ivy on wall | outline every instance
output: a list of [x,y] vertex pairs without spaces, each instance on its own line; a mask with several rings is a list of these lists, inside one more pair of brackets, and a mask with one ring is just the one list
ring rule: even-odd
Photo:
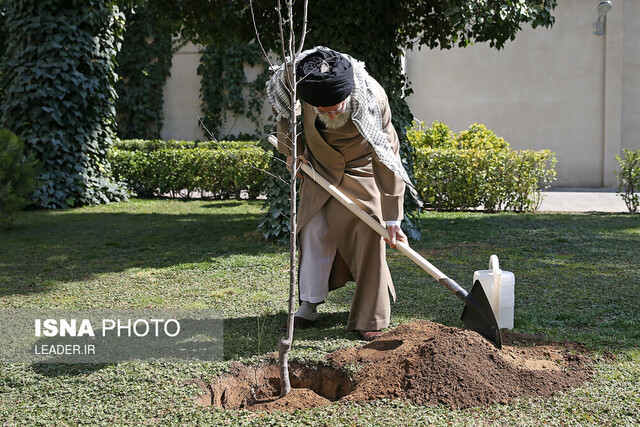
[[43,183],[34,193],[34,199],[40,207],[57,208],[86,204],[95,204],[127,198],[124,186],[112,180],[106,153],[114,140],[115,114],[115,82],[114,63],[121,39],[125,19],[113,1],[95,0],[23,0],[19,2],[6,2],[7,11],[4,26],[8,50],[2,76],[3,84],[3,101],[0,107],[0,127],[5,127],[17,134],[24,140],[28,155],[32,153],[42,162],[44,170],[40,177]]
[[167,24],[160,21],[154,12],[146,8],[125,9],[126,25],[122,47],[117,56],[117,66],[116,71],[119,77],[116,86],[118,97],[116,104],[117,134],[120,139],[142,138],[147,139],[159,139],[163,124],[163,90],[166,80],[170,75],[170,71],[173,49],[171,29]]
[[[153,8],[138,7],[132,10],[125,11],[127,25],[121,50],[117,57],[118,66],[116,70],[119,78],[116,88],[119,97],[116,104],[118,137],[122,139],[159,139],[163,124],[163,87],[170,74],[172,56],[182,44],[174,41],[171,34],[176,32],[174,26],[166,20],[159,19]],[[198,74],[202,76],[200,93],[204,115],[203,120],[206,127],[218,139],[244,139],[266,133],[261,118],[265,97],[264,88],[269,75],[267,64],[257,43],[237,43],[227,42],[207,44],[203,49]],[[253,132],[231,135],[223,135],[229,112],[231,116],[248,118],[255,126]],[[246,65],[260,69],[256,78],[249,82],[244,70]]]
[[[255,130],[250,136],[256,136],[264,133],[260,119],[265,98],[264,90],[266,82],[270,76],[268,65],[258,44],[254,42],[248,43],[226,42],[208,44],[202,51],[201,63],[198,69],[198,74],[202,75],[201,86],[202,109],[204,114],[203,121],[208,130],[218,139],[233,139],[240,138],[247,139],[248,135],[221,135],[225,126],[228,111],[235,116],[243,116],[249,119],[255,125]],[[249,82],[245,73],[245,65],[262,68],[255,79]]]

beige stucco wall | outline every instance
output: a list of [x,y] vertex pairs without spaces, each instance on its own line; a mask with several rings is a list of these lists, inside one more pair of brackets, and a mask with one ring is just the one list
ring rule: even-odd
[[[200,95],[201,77],[197,72],[201,57],[200,48],[191,43],[187,43],[173,56],[171,70],[164,89],[164,103],[163,107],[164,121],[161,138],[165,139],[204,140],[212,139],[199,125],[198,116],[203,117],[201,106],[202,101]],[[217,140],[223,135],[247,133],[254,133],[255,126],[247,117],[235,117],[231,114],[227,114],[226,121],[220,135],[213,135]],[[260,67],[250,67],[245,67],[245,73],[249,82],[253,81],[262,70]],[[262,114],[265,123],[271,111],[266,100]]]
[[[604,187],[614,186],[615,155],[620,153],[622,140],[626,144],[638,134],[638,99],[629,88],[640,90],[637,48],[640,40],[637,23],[623,34],[623,22],[639,18],[637,0],[615,0],[607,19],[605,36],[593,35],[598,1],[584,0],[560,0],[555,12],[556,22],[552,29],[524,29],[500,51],[481,45],[439,51],[407,51],[407,73],[415,92],[407,100],[415,116],[428,123],[438,120],[447,124],[455,131],[463,130],[474,122],[481,122],[509,141],[514,149],[550,149],[556,153],[558,176],[555,186]],[[635,50],[635,59],[627,59],[627,51]]]
[[640,1],[636,0],[625,0],[623,14],[623,32],[624,36],[623,43],[622,82],[622,148],[640,149]]
[[189,43],[184,46],[173,56],[171,70],[164,89],[164,104],[163,108],[164,122],[161,134],[162,139],[206,140],[203,132],[198,123],[198,116],[202,117],[200,94],[200,83],[201,79],[197,72],[200,61],[200,54],[197,47],[193,43]]

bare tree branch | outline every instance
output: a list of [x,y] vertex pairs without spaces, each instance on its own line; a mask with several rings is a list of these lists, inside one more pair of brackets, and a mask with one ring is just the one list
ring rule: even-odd
[[200,124],[207,133],[211,139],[213,141],[224,151],[230,156],[239,162],[256,170],[260,171],[281,181],[286,184],[290,184],[282,178],[270,172],[263,169],[257,167],[235,156],[222,145],[208,129],[205,125],[202,118],[197,114],[196,115],[200,123]]
[[286,53],[286,49],[284,39],[284,24],[281,11],[281,4],[280,0],[278,0],[277,4],[277,8],[279,20],[280,40],[282,51],[282,57],[285,64],[285,75],[286,73],[286,60],[287,58]]
[[307,26],[308,0],[304,0],[303,11],[303,25],[301,33],[301,39],[298,50],[296,54],[296,56],[300,55],[304,48],[304,44],[307,32]]
[[[266,60],[269,64],[271,70],[274,71],[279,67],[272,62],[262,43],[261,38],[258,31],[252,0],[250,0],[250,7],[253,25],[257,40],[261,49]],[[285,83],[285,81],[279,74],[275,73],[276,77],[280,80],[283,85],[283,87],[289,95],[290,91],[288,87]],[[284,49],[283,54],[284,56]]]
[[258,30],[253,7],[253,0],[250,0],[250,7],[254,29],[256,35],[256,39],[262,51],[265,58],[269,64],[271,69],[273,70],[277,67],[273,64],[261,41],[261,38]]

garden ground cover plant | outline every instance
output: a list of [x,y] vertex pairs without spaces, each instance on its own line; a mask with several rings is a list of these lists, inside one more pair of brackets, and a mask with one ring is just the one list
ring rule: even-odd
[[[406,425],[419,423],[484,424],[631,424],[640,417],[640,334],[639,330],[640,222],[636,216],[621,214],[536,214],[424,213],[418,222],[424,238],[412,246],[466,288],[471,286],[472,271],[485,268],[489,255],[497,253],[503,268],[516,273],[515,332],[540,335],[551,341],[578,343],[588,350],[594,373],[585,384],[545,397],[520,397],[503,404],[490,404],[455,410],[442,404],[422,405],[390,396],[362,403],[345,401],[307,410],[271,413],[203,407],[195,402],[202,393],[198,382],[213,383],[239,363],[255,367],[268,361],[281,334],[276,330],[285,317],[288,261],[288,249],[264,242],[255,230],[264,208],[256,201],[214,201],[136,200],[130,202],[60,211],[31,211],[17,220],[14,229],[0,234],[0,308],[217,308],[225,314],[224,361],[216,363],[127,362],[101,365],[0,364],[0,420],[9,425],[76,424],[106,425],[207,423],[216,425],[285,424],[290,425],[343,424]],[[388,257],[399,299],[392,307],[392,329],[422,320],[459,328],[460,302],[403,257],[390,250]],[[318,328],[297,331],[292,357],[298,364],[325,363],[329,353],[366,345],[344,329],[354,288],[352,284],[333,292],[322,308]],[[349,366],[349,372],[356,376],[362,366]]]

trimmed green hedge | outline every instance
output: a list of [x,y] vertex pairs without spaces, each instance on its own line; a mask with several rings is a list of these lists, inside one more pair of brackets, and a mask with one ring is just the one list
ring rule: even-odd
[[129,151],[154,151],[164,149],[191,149],[195,148],[214,149],[239,149],[257,147],[260,143],[256,141],[196,141],[174,140],[157,140],[131,139],[129,140],[118,140],[114,145],[115,148]]
[[241,191],[247,191],[250,197],[256,197],[266,189],[266,174],[254,168],[268,169],[271,155],[260,148],[255,146],[256,142],[223,142],[224,149],[220,149],[217,143],[208,143],[188,141],[159,141],[129,140],[116,143],[109,156],[115,178],[124,182],[139,196],[157,196],[167,194],[176,197],[191,197],[195,191],[216,198],[239,197]]
[[482,207],[488,212],[505,211],[532,211],[538,208],[542,199],[542,192],[555,178],[555,169],[556,159],[550,150],[534,151],[519,151],[511,150],[506,142],[481,125],[473,124],[469,131],[464,131],[457,135],[450,132],[446,126],[441,123],[434,123],[433,128],[424,130],[412,130],[409,137],[415,148],[414,167],[414,175],[417,189],[426,206],[440,211],[467,210]]

